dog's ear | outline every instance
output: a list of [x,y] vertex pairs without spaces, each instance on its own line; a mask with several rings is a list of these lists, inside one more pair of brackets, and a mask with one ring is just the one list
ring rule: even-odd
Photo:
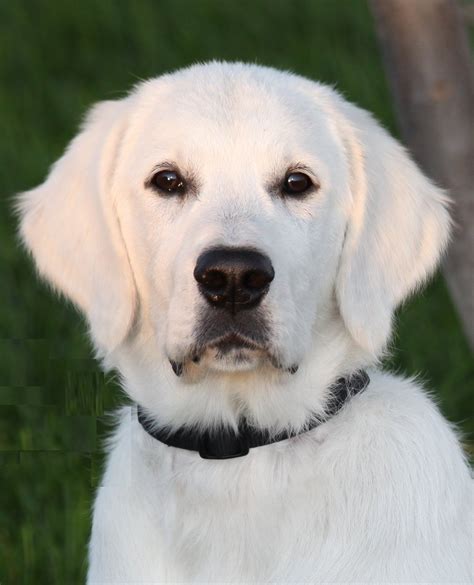
[[448,200],[444,193],[425,177],[401,145],[394,139],[366,112],[346,102],[342,106],[345,120],[343,134],[351,169],[351,187],[352,199],[348,225],[337,280],[336,292],[341,314],[349,331],[356,342],[374,356],[385,348],[390,336],[393,313],[398,304],[429,276],[434,269],[449,239],[450,220],[447,208]]
[[36,188],[18,196],[17,207],[20,218],[20,235],[24,244],[34,257],[39,273],[83,311],[88,321],[92,338],[101,354],[111,350],[125,338],[134,317],[135,292],[134,283],[115,208],[115,191],[111,188],[115,163],[126,126],[127,100],[100,102],[89,112],[81,131],[70,144],[65,153],[53,166],[45,182]]

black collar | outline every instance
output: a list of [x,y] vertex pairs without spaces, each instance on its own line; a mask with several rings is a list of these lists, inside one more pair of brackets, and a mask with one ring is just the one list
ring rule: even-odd
[[267,432],[250,426],[244,418],[239,425],[238,434],[233,429],[228,428],[200,433],[194,429],[183,427],[171,433],[167,427],[157,429],[146,415],[143,409],[138,404],[138,420],[145,431],[155,439],[169,446],[198,452],[203,459],[226,459],[244,456],[249,453],[249,449],[266,445],[285,440],[313,429],[327,421],[341,409],[351,397],[365,390],[370,381],[368,374],[362,370],[349,376],[337,379],[331,389],[331,397],[326,410],[325,418],[313,418],[307,426],[299,433],[282,432],[276,435],[271,435]]

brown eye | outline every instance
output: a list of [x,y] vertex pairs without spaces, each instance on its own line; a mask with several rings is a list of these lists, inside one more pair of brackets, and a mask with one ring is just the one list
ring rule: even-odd
[[179,194],[185,192],[185,183],[181,176],[176,171],[170,170],[164,170],[156,173],[152,178],[150,182],[151,186],[152,186],[160,191],[170,194]]
[[283,185],[283,189],[284,193],[291,195],[299,195],[305,192],[313,186],[311,179],[305,174],[301,172],[292,172],[287,175],[284,181]]

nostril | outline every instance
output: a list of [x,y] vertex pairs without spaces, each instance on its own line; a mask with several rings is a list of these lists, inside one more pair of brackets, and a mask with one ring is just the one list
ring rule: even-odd
[[227,282],[227,278],[226,274],[221,271],[217,270],[208,270],[203,273],[201,278],[197,280],[203,285],[210,291],[219,291],[225,289]]
[[273,280],[274,275],[269,272],[258,270],[252,270],[245,273],[242,280],[242,285],[247,289],[259,291],[267,287],[269,283]]

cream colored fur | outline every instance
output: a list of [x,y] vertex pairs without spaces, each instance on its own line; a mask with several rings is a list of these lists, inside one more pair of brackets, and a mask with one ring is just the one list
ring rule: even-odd
[[[370,369],[371,385],[327,423],[296,438],[252,450],[247,457],[222,461],[202,460],[198,454],[164,446],[148,436],[138,424],[134,407],[123,409],[112,441],[106,472],[95,502],[88,584],[117,583],[468,583],[472,577],[472,498],[470,474],[455,434],[419,383],[376,370],[389,340],[395,308],[432,273],[449,237],[447,197],[422,174],[402,147],[369,116],[328,87],[294,75],[252,65],[212,63],[194,66],[138,85],[127,98],[95,105],[79,133],[42,186],[20,196],[21,238],[33,255],[40,274],[75,303],[88,320],[91,337],[106,369],[116,368],[130,397],[143,406],[157,425],[193,425],[198,429],[236,423],[243,414],[259,428],[301,430],[313,414],[323,414],[333,380],[362,367]],[[230,362],[218,363],[211,351],[197,365],[187,361],[184,376],[175,377],[168,360],[186,360],[204,303],[192,275],[198,254],[214,245],[255,247],[270,257],[276,274],[261,307],[269,317],[272,354],[284,368],[279,369],[262,353],[249,356],[245,369]],[[196,191],[184,198],[161,196],[144,186],[157,165],[171,161],[196,182]],[[303,199],[283,198],[271,189],[291,165],[305,165],[321,189]],[[298,364],[295,376],[283,369]]]

